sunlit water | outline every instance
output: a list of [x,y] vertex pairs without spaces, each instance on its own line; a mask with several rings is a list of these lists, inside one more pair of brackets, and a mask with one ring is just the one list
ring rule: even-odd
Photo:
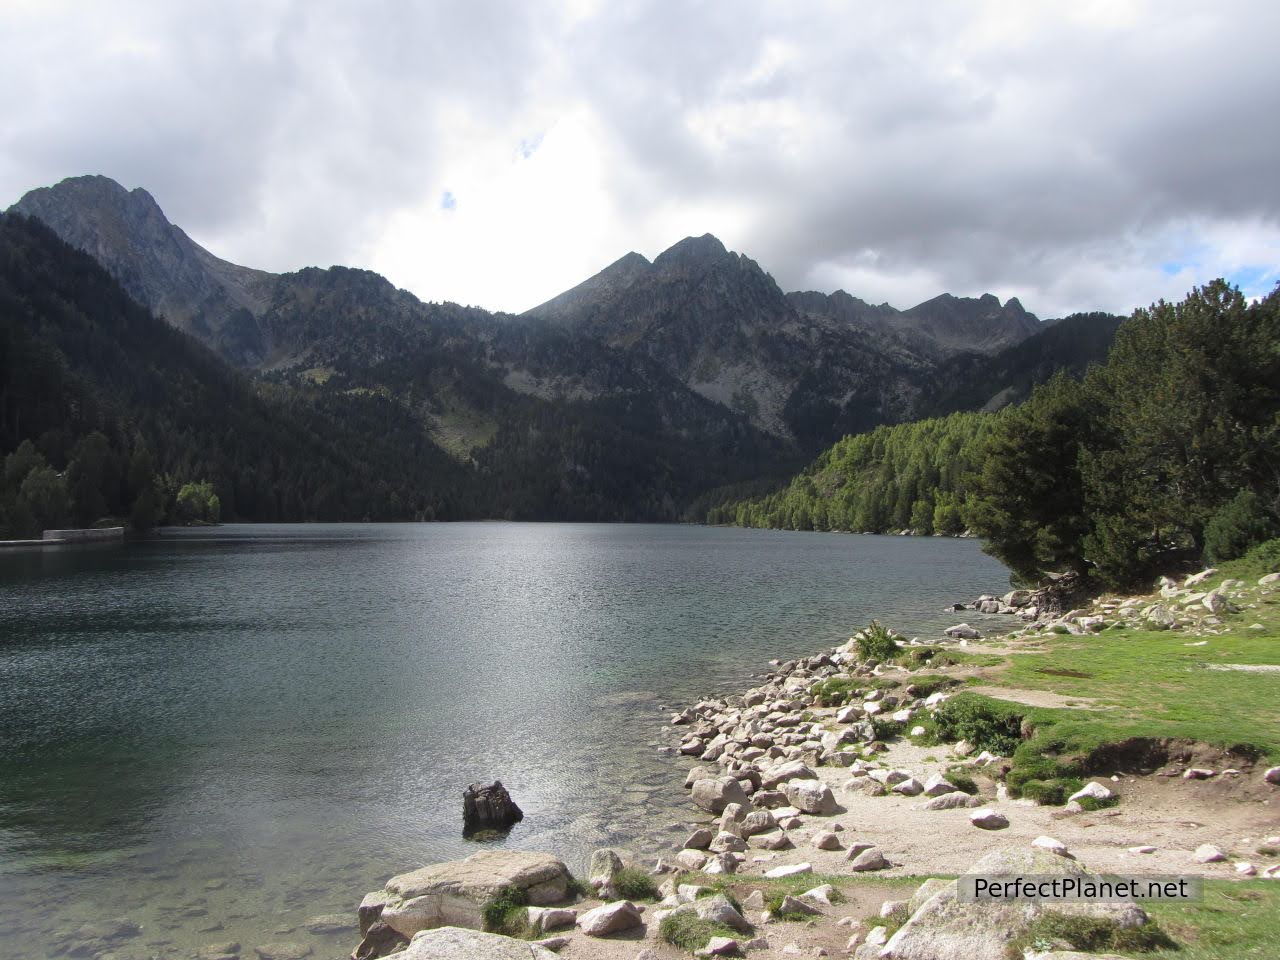
[[304,924],[313,915],[353,912],[361,896],[396,872],[475,851],[461,836],[461,792],[468,782],[501,778],[528,815],[505,843],[557,852],[575,868],[600,844],[656,852],[681,839],[690,813],[681,783],[686,765],[659,750],[672,741],[661,729],[672,706],[742,686],[774,657],[807,654],[842,640],[874,615],[909,633],[933,633],[954,620],[943,605],[1004,587],[1006,573],[971,541],[806,534],[669,526],[491,524],[254,526],[171,532],[148,544],[0,554],[0,958],[51,956],[67,933],[87,922],[128,916],[143,933],[111,945],[116,959],[190,957],[204,944],[239,940],[249,958],[255,945],[283,939],[312,945],[318,958],[343,956],[357,938],[309,933]]

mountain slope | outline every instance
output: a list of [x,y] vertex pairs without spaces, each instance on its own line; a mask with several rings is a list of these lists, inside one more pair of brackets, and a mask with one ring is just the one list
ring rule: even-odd
[[24,439],[34,440],[52,463],[61,464],[78,436],[102,430],[119,450],[129,450],[144,440],[162,473],[173,474],[180,482],[209,479],[215,484],[228,518],[267,520],[442,517],[472,516],[478,508],[468,500],[462,469],[414,430],[412,422],[394,404],[375,396],[352,398],[336,417],[330,397],[256,388],[197,342],[137,305],[95,260],[63,243],[44,224],[15,214],[0,214],[0,448],[11,451]]

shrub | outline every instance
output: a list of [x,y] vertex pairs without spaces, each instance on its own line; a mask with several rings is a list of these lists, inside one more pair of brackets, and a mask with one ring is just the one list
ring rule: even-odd
[[944,702],[934,714],[934,721],[940,737],[949,742],[965,739],[979,749],[1005,756],[1011,755],[1021,741],[1022,716],[1009,704],[1004,704],[973,694],[961,694]]
[[1245,489],[1240,491],[1233,499],[1222,506],[1209,520],[1204,529],[1205,556],[1210,563],[1218,563],[1242,557],[1252,548],[1265,542],[1275,535],[1277,527],[1275,517],[1267,510],[1262,501],[1252,490]]
[[526,936],[529,931],[527,909],[527,894],[523,889],[509,885],[500,891],[483,906],[482,914],[485,931],[518,938]]
[[632,867],[624,867],[614,876],[614,886],[620,898],[628,900],[646,900],[650,901],[659,899],[659,893],[656,884],[651,876],[641,869]]
[[1280,572],[1280,539],[1272,539],[1258,545],[1249,550],[1244,557],[1244,561],[1254,569],[1258,569],[1267,572]]
[[979,792],[976,781],[962,767],[951,767],[947,772],[945,778],[959,790],[970,795],[975,795]]
[[1017,794],[1032,800],[1041,805],[1064,805],[1068,797],[1083,786],[1084,781],[1079,778],[1055,778],[1045,779],[1028,779],[1021,783]]
[[888,661],[897,656],[899,651],[895,635],[876,621],[872,620],[868,627],[857,635],[856,644],[861,659],[866,660]]

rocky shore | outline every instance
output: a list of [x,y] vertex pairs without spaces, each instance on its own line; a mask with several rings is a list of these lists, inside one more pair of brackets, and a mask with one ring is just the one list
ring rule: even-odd
[[[576,875],[555,856],[496,848],[393,878],[359,904],[357,960],[394,955],[413,960],[577,957],[586,960],[645,960],[697,956],[897,958],[901,960],[1007,960],[1012,949],[1044,960],[1082,956],[1043,931],[1074,916],[1110,932],[1117,945],[1158,944],[1165,935],[1136,902],[1104,905],[960,904],[955,877],[962,874],[1052,874],[1101,873],[1280,879],[1280,841],[1275,808],[1280,799],[1280,771],[1190,743],[1170,750],[1157,771],[1102,770],[1058,804],[1014,797],[1006,782],[1011,760],[963,741],[928,740],[940,710],[962,690],[973,689],[978,669],[956,652],[1008,651],[1057,633],[1091,637],[1122,628],[1177,630],[1191,646],[1232,629],[1250,629],[1249,610],[1280,591],[1280,574],[1251,583],[1228,579],[1205,591],[1213,570],[1180,581],[1164,580],[1152,596],[1105,598],[1065,610],[1060,590],[985,596],[957,608],[1010,615],[1010,629],[986,635],[962,622],[929,639],[899,637],[876,624],[835,648],[797,660],[774,663],[761,683],[739,695],[702,700],[671,714],[666,728],[674,752],[691,764],[684,783],[691,817],[684,843],[655,862],[599,849]],[[301,944],[274,944],[255,950],[260,960],[288,960],[310,954]],[[240,945],[222,954],[205,952],[200,960],[234,960]],[[1034,693],[1053,706],[1053,693],[1005,690],[1013,699]]]

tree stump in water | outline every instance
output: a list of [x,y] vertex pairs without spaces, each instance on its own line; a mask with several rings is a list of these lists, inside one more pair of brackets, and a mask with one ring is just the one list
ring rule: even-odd
[[499,780],[489,784],[472,784],[464,791],[463,802],[464,836],[487,830],[505,831],[523,819],[523,814]]

